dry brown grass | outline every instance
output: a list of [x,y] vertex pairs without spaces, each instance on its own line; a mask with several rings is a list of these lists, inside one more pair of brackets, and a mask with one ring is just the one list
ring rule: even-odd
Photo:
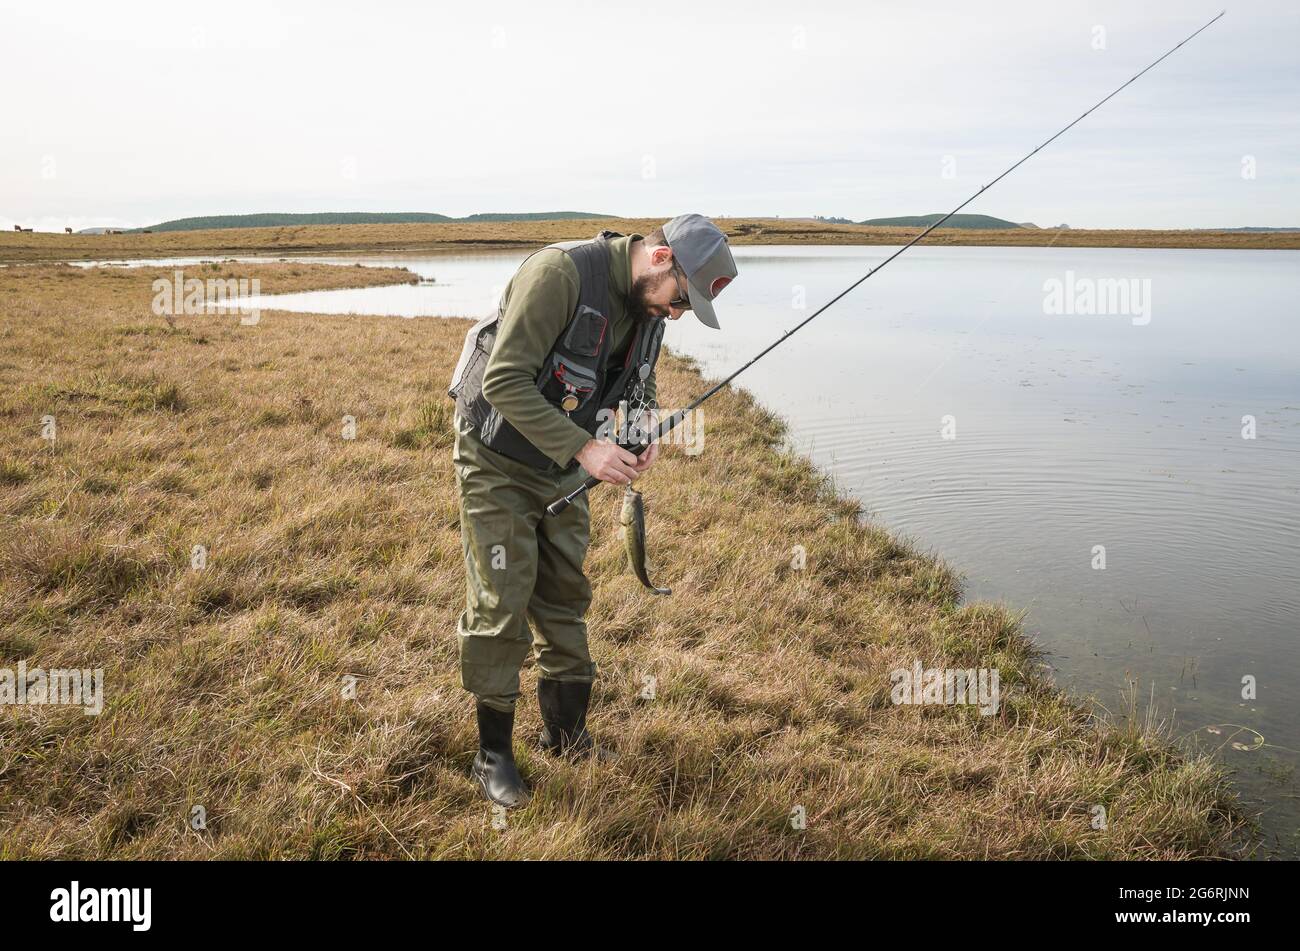
[[[615,762],[568,765],[530,751],[540,726],[535,701],[521,703],[516,744],[536,798],[497,832],[466,776],[475,741],[469,697],[458,687],[454,627],[464,588],[445,387],[465,322],[268,314],[253,328],[232,317],[183,318],[173,331],[149,313],[151,270],[113,272],[34,267],[0,274],[0,666],[105,667],[107,705],[99,718],[68,707],[0,708],[0,858],[562,857],[749,858],[1184,858],[1228,854],[1240,821],[1221,774],[1209,761],[1185,757],[1150,729],[1097,725],[1043,680],[1013,612],[990,604],[959,605],[957,580],[940,564],[869,525],[802,460],[779,451],[781,425],[738,390],[709,403],[706,450],[694,458],[671,446],[646,481],[655,577],[675,590],[669,599],[647,595],[625,569],[616,532],[617,492],[594,495],[592,648],[601,668],[591,728],[621,754]],[[889,671],[918,659],[928,666],[998,667],[1009,694],[995,717],[964,707],[900,707],[890,703]],[[669,355],[660,373],[661,400],[679,406],[702,385],[689,362]],[[188,552],[198,543],[211,551],[207,569],[192,571]],[[38,436],[46,413],[60,426],[53,448]],[[807,809],[808,829],[796,832],[786,819],[796,804]],[[789,568],[794,544],[808,549],[807,569]],[[638,699],[645,675],[658,678],[655,700]],[[360,678],[359,699],[344,699],[341,680]],[[1107,828],[1091,828],[1091,806],[1106,806]],[[343,416],[357,418],[356,440],[341,438]],[[205,807],[207,829],[189,827],[193,807]],[[303,280],[334,281],[313,267]]]
[[[18,262],[184,256],[212,253],[264,254],[536,246],[557,241],[590,237],[604,227],[627,233],[646,233],[667,219],[612,219],[510,222],[300,226],[116,235],[76,235],[0,232],[0,262]],[[1032,229],[999,230],[939,229],[924,241],[936,245],[1184,248],[1300,249],[1300,233],[1270,233],[1142,230]],[[784,219],[715,218],[735,244],[780,244],[901,245],[921,229],[848,225]]]

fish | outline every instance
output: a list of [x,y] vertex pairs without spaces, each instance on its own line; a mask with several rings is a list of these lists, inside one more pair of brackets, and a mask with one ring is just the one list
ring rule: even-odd
[[655,594],[670,595],[672,589],[657,587],[650,581],[646,565],[645,510],[643,495],[628,484],[625,490],[620,518],[629,565],[633,573],[645,587]]

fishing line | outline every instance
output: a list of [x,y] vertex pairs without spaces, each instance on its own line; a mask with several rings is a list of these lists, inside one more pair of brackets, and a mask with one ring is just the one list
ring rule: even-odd
[[[661,438],[677,426],[692,412],[755,363],[898,257],[919,242],[977,198],[1066,132],[1225,15],[1225,9],[1211,19],[1094,104],[1069,123],[1022,157],[948,213],[927,227],[911,240],[788,331],[742,366],[710,389],[684,409],[677,411],[660,423],[654,434],[654,440],[647,438],[629,450],[638,455],[653,441]],[[602,481],[592,476],[572,492],[548,505],[547,514],[558,515],[574,501]]]

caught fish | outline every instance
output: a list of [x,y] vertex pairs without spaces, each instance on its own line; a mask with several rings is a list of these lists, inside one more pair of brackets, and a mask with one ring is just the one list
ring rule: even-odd
[[643,496],[628,484],[624,494],[620,522],[623,529],[625,545],[631,570],[642,584],[655,594],[666,595],[671,594],[671,589],[657,587],[649,580],[646,562],[645,510]]

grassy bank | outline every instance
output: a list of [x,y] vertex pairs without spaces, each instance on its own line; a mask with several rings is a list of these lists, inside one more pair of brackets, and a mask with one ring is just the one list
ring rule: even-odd
[[[458,687],[454,626],[464,588],[445,387],[466,322],[265,314],[255,327],[231,317],[185,317],[173,329],[150,313],[150,280],[169,271],[38,267],[0,275],[0,667],[105,667],[105,709],[97,718],[68,707],[0,707],[0,858],[698,857],[1191,858],[1227,853],[1238,822],[1222,776],[1208,761],[1185,758],[1140,724],[1098,725],[1045,682],[1013,612],[995,605],[959,605],[957,579],[941,564],[858,519],[858,506],[837,496],[806,462],[778,451],[782,426],[741,391],[725,391],[708,405],[704,453],[692,457],[671,445],[646,480],[654,577],[674,595],[649,597],[625,569],[616,530],[618,493],[605,487],[593,497],[592,648],[601,669],[590,726],[619,752],[618,760],[573,766],[531,752],[540,724],[533,700],[521,704],[516,745],[536,798],[498,831],[467,778],[475,740],[468,696]],[[926,667],[998,667],[1004,688],[1000,713],[983,717],[971,707],[893,705],[889,671],[921,662]],[[660,399],[679,406],[703,384],[688,361],[669,355],[661,366]],[[268,291],[291,290],[268,272],[242,267]],[[58,440],[41,439],[43,416],[56,418]],[[192,567],[193,546],[206,546],[206,568]],[[806,810],[807,829],[790,827],[794,807]],[[793,546],[807,550],[806,568],[792,567]],[[314,267],[293,280],[333,280]]]
[[[77,235],[0,232],[0,263],[66,260],[122,259],[211,254],[262,254],[532,247],[552,242],[589,237],[604,227],[623,232],[647,233],[666,219],[613,219],[553,220],[549,221],[302,226],[112,235]],[[928,244],[977,246],[1300,249],[1300,233],[1264,233],[1204,231],[1048,229],[981,230],[941,228],[925,239]],[[847,225],[783,219],[716,218],[734,244],[851,245],[902,245],[918,233],[918,228]]]
[[280,262],[250,265],[218,260],[187,268],[89,268],[66,264],[43,264],[0,270],[0,313],[7,317],[45,311],[47,304],[64,320],[43,330],[75,336],[78,328],[93,326],[109,312],[124,317],[156,320],[151,310],[155,295],[151,285],[158,278],[174,284],[176,271],[180,269],[183,281],[191,279],[223,281],[258,278],[261,292],[267,294],[377,286],[419,282],[419,276],[404,268],[325,265],[307,262]]

